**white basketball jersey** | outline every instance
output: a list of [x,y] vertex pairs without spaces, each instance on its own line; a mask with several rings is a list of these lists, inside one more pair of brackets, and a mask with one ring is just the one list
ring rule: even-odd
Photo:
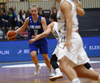
[[59,37],[58,28],[58,23],[57,22],[53,22],[54,24],[54,28],[53,26],[52,32],[54,36],[57,40],[58,41],[59,41]]
[[[57,14],[58,28],[59,34],[59,38],[60,36],[59,42],[62,42],[66,41],[66,23],[63,15],[60,9],[60,7]],[[73,0],[61,0],[61,2],[60,3],[64,1],[68,1],[72,6],[71,14],[72,16],[72,31],[77,31],[78,29],[78,21],[77,17],[76,8],[73,2],[71,1]]]

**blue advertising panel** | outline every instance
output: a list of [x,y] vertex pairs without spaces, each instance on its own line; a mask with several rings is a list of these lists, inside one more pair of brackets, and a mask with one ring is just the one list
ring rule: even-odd
[[[0,42],[0,62],[7,62],[22,61],[31,61],[31,57],[29,53],[28,45],[28,41],[26,40],[21,41],[23,40],[19,41],[8,41]],[[81,38],[83,39],[84,46],[83,46],[87,53],[89,57],[93,57],[98,56],[100,57],[100,37],[85,37]],[[48,39],[49,56],[50,58],[55,48],[57,43],[56,39]],[[38,60],[43,60],[43,58],[41,54],[39,52],[38,56],[37,54]]]
[[[32,60],[30,55],[29,52],[28,45],[28,41],[26,40],[22,40],[24,41],[8,41],[0,42],[0,62],[6,62],[21,61],[31,61]],[[57,42],[56,39],[49,39],[48,42],[49,52],[49,56],[50,58],[55,47]],[[43,60],[43,58],[41,54],[39,52],[37,56],[38,58],[38,60]]]
[[100,37],[83,37],[82,40],[83,38],[83,43],[84,45],[83,46],[86,52],[89,57],[94,57],[99,56],[100,58]]

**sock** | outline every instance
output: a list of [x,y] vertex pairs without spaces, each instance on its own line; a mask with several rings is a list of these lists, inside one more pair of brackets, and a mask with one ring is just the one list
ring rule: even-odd
[[49,69],[49,71],[53,72],[52,68],[51,67],[47,69]]
[[94,71],[94,70],[91,66],[89,69],[93,71]]
[[60,69],[58,68],[56,68],[55,71],[57,73],[61,73]]
[[77,78],[76,78],[72,80],[72,83],[81,83],[79,79]]
[[35,66],[38,67],[40,65],[38,64]]

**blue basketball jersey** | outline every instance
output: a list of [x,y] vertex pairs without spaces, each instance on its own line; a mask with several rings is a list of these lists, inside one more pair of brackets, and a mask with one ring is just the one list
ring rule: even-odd
[[[29,16],[29,24],[28,25],[29,25],[30,30],[29,30],[29,39],[32,39],[32,36],[34,36],[36,34],[38,35],[38,34],[41,34],[43,32],[42,24],[41,24],[41,16],[38,16],[38,18],[36,23],[33,20],[32,16]],[[42,38],[42,39],[46,39],[46,37]],[[41,40],[41,39],[40,40]]]
[[[39,52],[38,51],[38,48],[41,54],[45,54],[48,53],[48,44],[45,36],[44,38],[42,38],[36,41],[31,44],[29,44],[29,48],[30,52],[35,51]],[[33,37],[36,33],[37,35],[42,33],[43,31],[42,25],[41,22],[41,16],[38,16],[38,18],[36,24],[33,20],[32,16],[30,16],[29,19],[29,24],[28,24],[30,29],[29,32],[29,39],[32,39],[32,35]]]

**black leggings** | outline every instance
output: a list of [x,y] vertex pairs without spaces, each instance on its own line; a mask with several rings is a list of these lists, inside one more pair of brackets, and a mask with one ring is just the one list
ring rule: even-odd
[[53,56],[52,54],[51,61],[50,62],[52,66],[54,69],[59,68],[59,67],[57,63],[57,58],[55,54]]

